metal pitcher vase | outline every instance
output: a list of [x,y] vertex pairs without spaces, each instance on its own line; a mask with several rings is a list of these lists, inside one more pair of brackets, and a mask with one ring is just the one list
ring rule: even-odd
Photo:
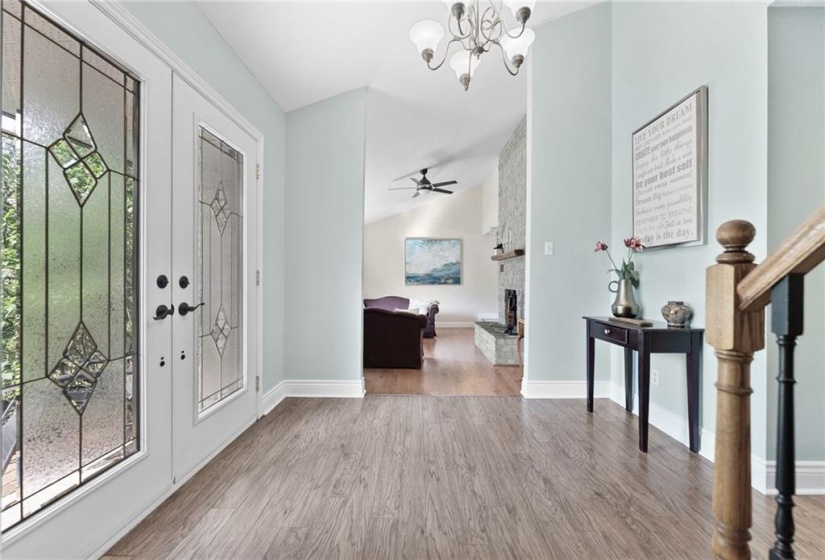
[[[619,317],[634,318],[639,314],[639,306],[635,299],[632,283],[630,279],[613,280],[609,283],[608,287],[611,292],[617,294],[611,308],[613,316]],[[615,288],[612,286],[616,284]]]

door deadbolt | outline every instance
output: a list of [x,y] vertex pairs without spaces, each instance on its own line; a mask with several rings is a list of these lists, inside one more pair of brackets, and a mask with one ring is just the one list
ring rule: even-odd
[[179,284],[180,288],[184,289],[188,287],[190,284],[188,277],[184,275],[185,276],[181,276],[179,280]]

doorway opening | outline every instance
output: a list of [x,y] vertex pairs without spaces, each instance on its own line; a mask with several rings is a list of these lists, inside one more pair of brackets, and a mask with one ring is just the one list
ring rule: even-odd
[[[368,94],[363,286],[364,320],[364,379],[366,394],[405,394],[447,396],[520,396],[523,373],[522,347],[524,334],[526,211],[526,119],[521,115],[484,143],[484,147],[435,156],[426,150],[402,157],[395,153],[395,166],[386,163],[394,158],[381,138],[383,122],[396,122],[400,108],[376,91]],[[428,165],[410,173],[402,173],[417,163]]]

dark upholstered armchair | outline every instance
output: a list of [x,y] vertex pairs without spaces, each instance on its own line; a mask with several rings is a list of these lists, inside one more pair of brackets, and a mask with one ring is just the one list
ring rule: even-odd
[[427,323],[427,318],[423,315],[399,311],[389,310],[378,307],[364,307],[364,334],[363,351],[364,368],[409,368],[420,369],[422,365],[423,351],[423,333]]
[[[371,299],[364,299],[364,306],[368,308],[372,307],[376,307],[393,311],[397,309],[408,309],[410,304],[410,299],[396,296],[386,296],[381,298]],[[435,316],[439,311],[439,306],[435,303],[431,303],[427,311],[427,324],[424,331],[424,338],[431,338],[436,337],[435,320]]]

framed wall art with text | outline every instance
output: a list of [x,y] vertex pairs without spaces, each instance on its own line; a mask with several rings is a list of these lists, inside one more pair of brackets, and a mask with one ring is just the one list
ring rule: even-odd
[[707,111],[708,87],[702,86],[635,131],[632,136],[633,235],[641,238],[647,248],[658,248],[704,244],[706,237],[707,171]]

